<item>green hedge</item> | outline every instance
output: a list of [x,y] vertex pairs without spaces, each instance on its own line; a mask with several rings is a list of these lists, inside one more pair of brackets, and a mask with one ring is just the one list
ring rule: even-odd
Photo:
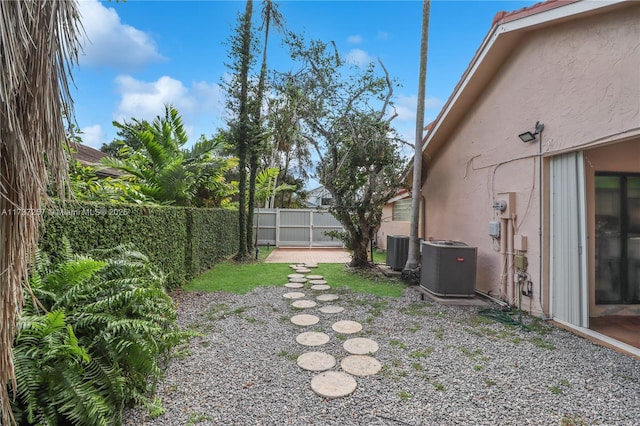
[[95,249],[110,249],[122,243],[133,243],[136,249],[144,253],[160,268],[168,275],[168,284],[170,288],[178,287],[224,258],[236,252],[238,248],[238,229],[237,212],[221,209],[187,208],[164,206],[140,206],[124,204],[119,205],[83,202],[67,203],[65,207],[53,206],[44,210],[44,228],[40,238],[40,248],[54,256],[61,246],[62,236],[66,235],[75,253],[86,253]]

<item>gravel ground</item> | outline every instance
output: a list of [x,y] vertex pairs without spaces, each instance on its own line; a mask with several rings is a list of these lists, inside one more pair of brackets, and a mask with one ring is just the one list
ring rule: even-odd
[[[192,338],[185,355],[173,360],[157,391],[167,413],[152,419],[142,408],[125,412],[125,425],[515,425],[640,425],[640,362],[565,331],[528,318],[532,331],[501,324],[478,315],[476,307],[452,307],[421,300],[415,288],[407,288],[401,298],[383,298],[339,289],[341,300],[336,303],[346,308],[343,313],[330,315],[319,313],[316,308],[303,310],[322,318],[318,324],[308,327],[296,327],[288,318],[302,311],[290,307],[291,302],[281,296],[290,289],[275,286],[258,288],[245,295],[218,293],[175,293],[181,327],[202,332],[202,337]],[[358,387],[353,394],[344,398],[327,400],[315,394],[309,387],[314,373],[298,368],[295,360],[303,351],[318,350],[334,355],[339,362],[347,354],[341,346],[345,338],[331,330],[331,324],[342,319],[357,320],[365,327],[357,336],[373,338],[381,346],[375,356],[384,366],[376,376],[357,378]],[[332,337],[327,345],[308,349],[294,340],[301,331],[323,331]],[[312,290],[302,289],[311,297]]]

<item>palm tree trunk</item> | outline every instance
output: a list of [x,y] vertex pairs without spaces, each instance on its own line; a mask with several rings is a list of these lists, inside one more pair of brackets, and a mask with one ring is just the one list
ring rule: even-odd
[[416,125],[413,167],[413,180],[410,231],[410,239],[407,263],[405,265],[403,272],[406,274],[413,270],[417,269],[420,263],[419,238],[419,227],[422,167],[422,144],[423,136],[427,69],[428,39],[430,8],[430,0],[424,0],[423,6],[422,23],[422,30],[420,54],[419,86],[418,93],[418,101],[416,119]]
[[79,46],[80,18],[76,2],[49,0],[0,1],[0,108],[0,374],[0,424],[15,424],[11,409],[9,389],[15,394],[16,382],[12,360],[12,351],[17,319],[22,311],[23,301],[22,282],[27,286],[27,267],[37,247],[38,233],[42,209],[46,202],[46,189],[51,176],[57,183],[57,194],[64,198],[68,182],[68,169],[65,151],[67,123],[71,121],[73,110],[67,82],[70,77],[70,67],[76,62]]

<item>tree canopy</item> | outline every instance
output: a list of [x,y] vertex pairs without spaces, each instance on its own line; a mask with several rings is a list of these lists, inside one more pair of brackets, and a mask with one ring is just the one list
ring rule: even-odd
[[301,36],[290,34],[288,41],[293,59],[302,65],[299,70],[282,75],[280,88],[289,99],[295,99],[298,130],[303,138],[313,147],[318,158],[317,173],[320,181],[332,195],[333,203],[329,209],[343,225],[346,231],[342,237],[348,247],[354,251],[352,266],[361,267],[368,266],[367,250],[380,225],[383,205],[401,188],[404,162],[400,155],[400,140],[390,123],[395,117],[392,101],[394,85],[381,61],[379,67],[372,63],[363,69],[351,65],[343,60],[334,45],[318,41],[306,42]]

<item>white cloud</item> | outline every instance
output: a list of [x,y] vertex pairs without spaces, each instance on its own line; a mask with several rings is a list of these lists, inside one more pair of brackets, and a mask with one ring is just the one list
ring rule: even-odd
[[86,126],[81,129],[82,134],[81,135],[83,145],[86,145],[98,149],[101,147],[105,140],[105,136],[101,126],[98,124],[90,126]]
[[[395,107],[398,114],[397,121],[410,121],[415,122],[417,105],[417,95],[408,96],[400,95],[395,100]],[[436,115],[444,103],[439,99],[432,96],[427,96],[425,100],[425,110],[435,110]]]
[[128,71],[140,68],[149,62],[158,62],[166,60],[158,51],[154,41],[148,34],[122,22],[116,11],[112,8],[108,8],[96,0],[83,0],[78,3],[86,36],[84,43],[84,50],[80,57],[80,64],[92,67],[112,67]]
[[[163,113],[165,104],[171,104],[179,110],[189,137],[198,136],[203,133],[207,134],[211,132],[210,128],[215,122],[220,122],[223,114],[223,106],[224,93],[218,84],[204,81],[194,82],[188,87],[179,80],[165,75],[154,81],[148,82],[139,80],[127,75],[121,75],[116,78],[117,91],[121,94],[120,101],[114,114],[114,119],[121,122],[132,118],[152,120],[158,115]],[[203,127],[207,127],[206,131]]]
[[363,42],[364,40],[362,36],[360,35],[352,35],[347,38],[347,42],[351,44],[359,44]]
[[366,52],[360,49],[353,49],[347,53],[345,57],[346,61],[350,63],[354,64],[360,67],[365,67],[375,60]]
[[387,40],[389,38],[389,34],[388,32],[384,32],[380,31],[382,32],[378,32],[377,37],[378,39],[383,40]]

